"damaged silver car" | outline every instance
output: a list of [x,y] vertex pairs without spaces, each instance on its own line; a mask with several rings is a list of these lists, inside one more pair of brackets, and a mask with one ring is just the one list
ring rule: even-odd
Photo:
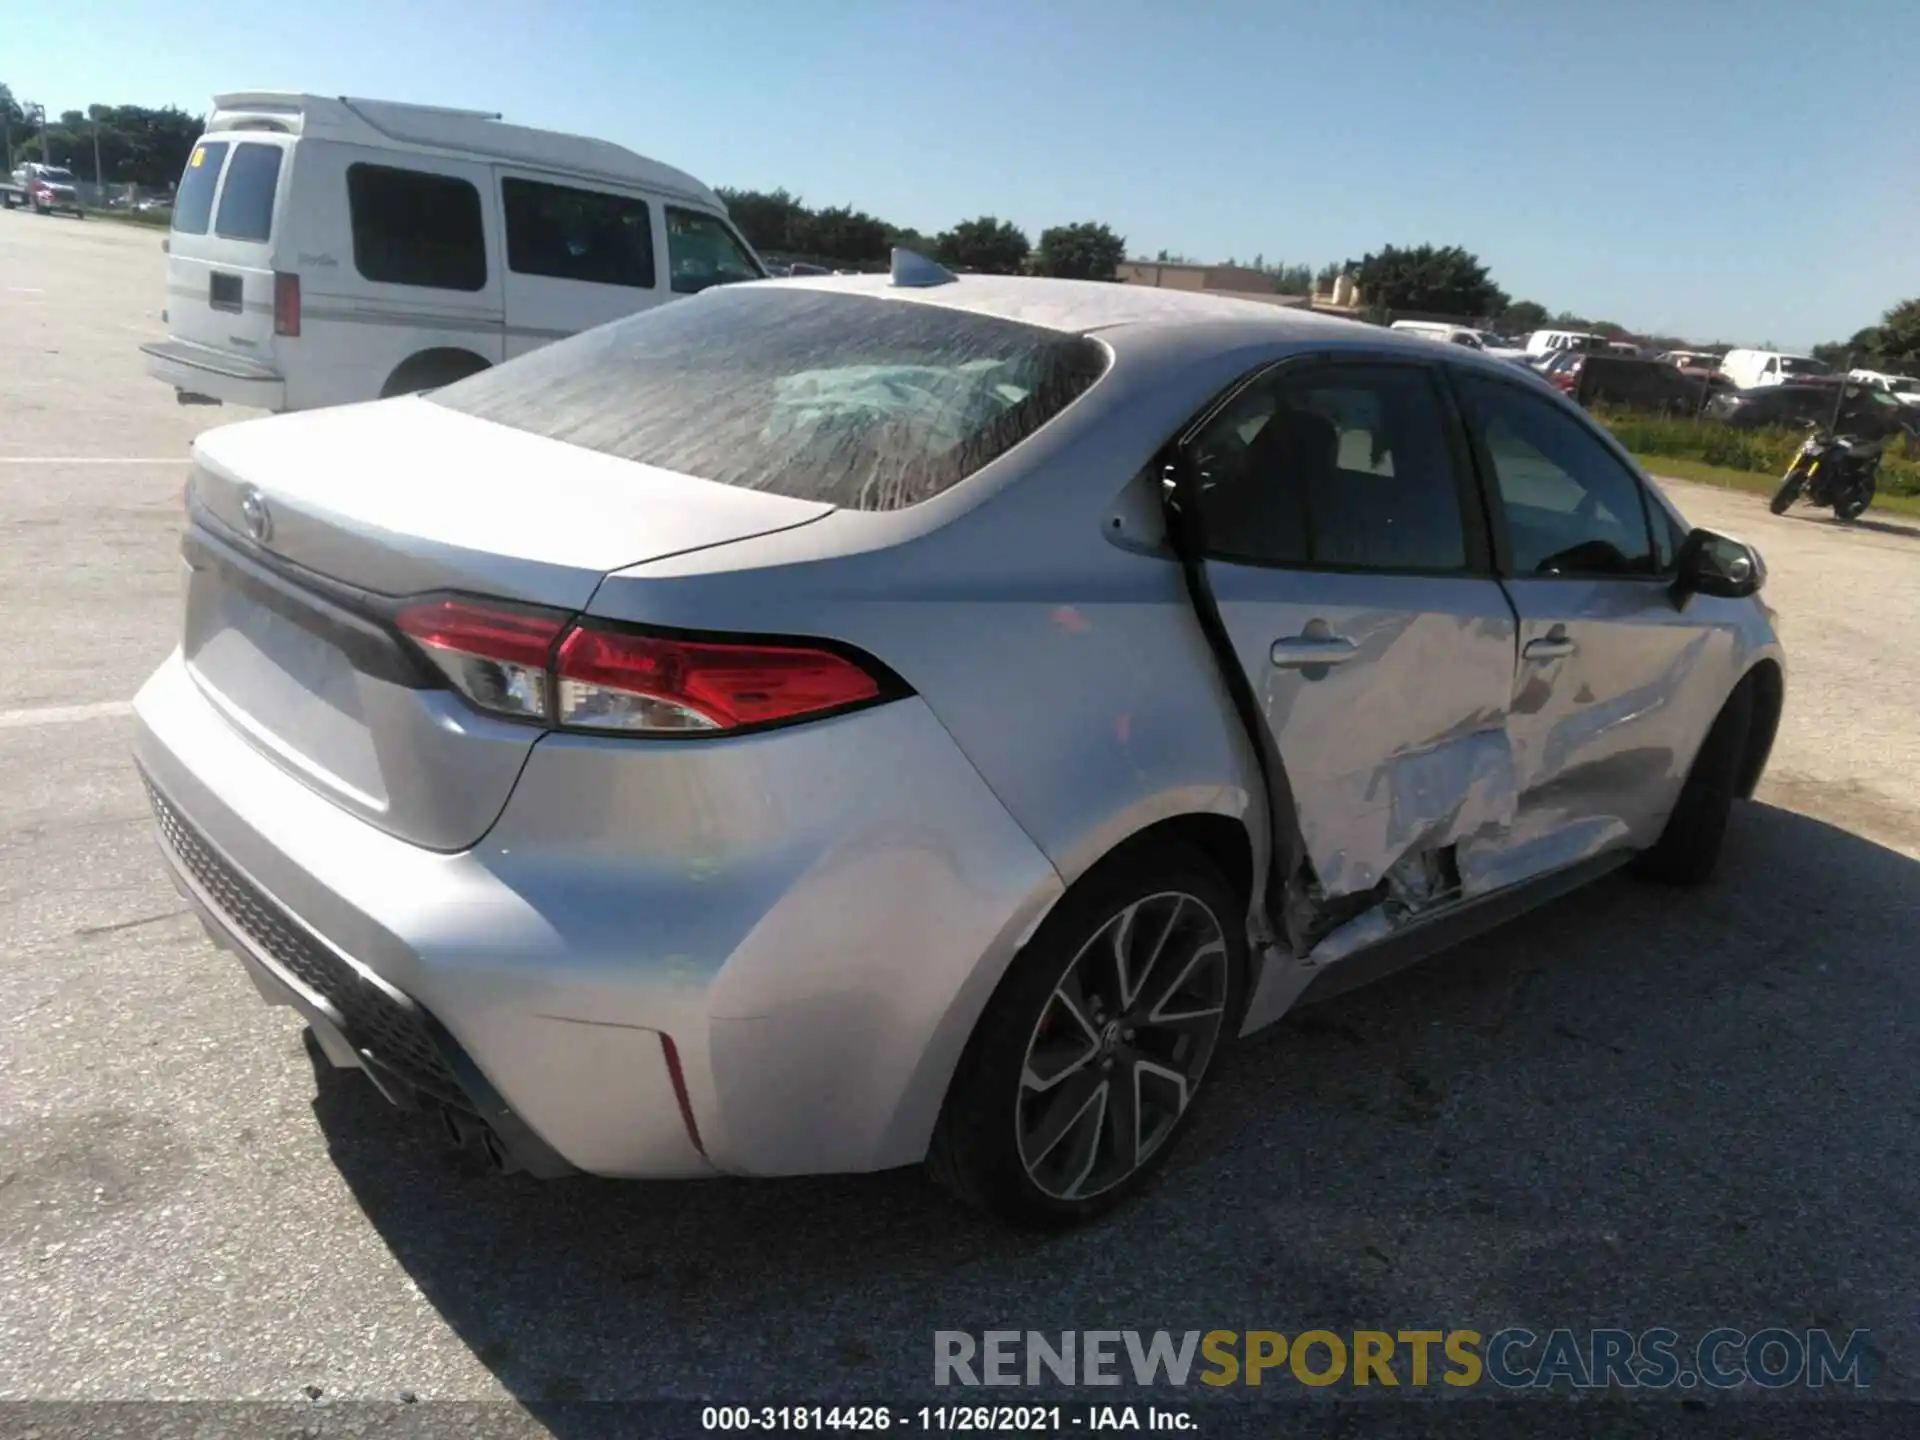
[[658,1178],[873,1170],[924,1161],[957,1192],[1016,1221],[1070,1223],[1115,1203],[1168,1157],[1225,1046],[1315,995],[1456,942],[1625,863],[1671,883],[1709,876],[1736,796],[1752,794],[1779,723],[1785,672],[1753,549],[1688,525],[1607,434],[1530,375],[1467,351],[1308,313],[1138,287],[950,274],[902,253],[892,274],[729,286],[592,331],[427,395],[233,425],[199,438],[190,485],[184,640],[139,696],[138,753],[175,880],[271,1000],[297,1008],[327,1055],[517,1170]]

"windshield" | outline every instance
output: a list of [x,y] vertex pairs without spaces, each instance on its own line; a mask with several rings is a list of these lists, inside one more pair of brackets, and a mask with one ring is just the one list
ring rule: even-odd
[[1830,373],[1830,368],[1820,361],[1803,357],[1782,357],[1780,363],[1781,373],[1789,375],[1825,375]]
[[57,167],[43,167],[40,173],[41,178],[49,183],[66,184],[74,184],[74,177],[69,169]]
[[932,498],[1010,449],[1082,394],[1105,369],[1105,348],[1087,338],[939,306],[771,284],[720,288],[604,326],[431,393],[428,400],[480,418],[618,457],[727,484],[864,510],[893,510]]

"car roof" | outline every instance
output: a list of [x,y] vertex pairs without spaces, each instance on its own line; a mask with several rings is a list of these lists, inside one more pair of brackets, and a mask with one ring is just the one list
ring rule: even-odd
[[950,282],[932,286],[898,286],[886,275],[795,277],[758,283],[942,306],[1073,334],[1190,331],[1200,329],[1245,332],[1241,338],[1312,341],[1363,341],[1430,357],[1434,344],[1413,333],[1258,300],[1121,283],[1018,276],[960,275]]

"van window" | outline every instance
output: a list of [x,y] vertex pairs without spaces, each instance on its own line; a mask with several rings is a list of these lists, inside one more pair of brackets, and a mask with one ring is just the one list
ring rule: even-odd
[[515,273],[638,288],[653,288],[656,282],[650,206],[640,199],[516,178],[502,180],[508,266]]
[[673,292],[692,295],[713,285],[764,278],[764,272],[722,219],[711,214],[668,207],[666,211]]
[[177,233],[198,235],[205,234],[209,225],[220,172],[229,148],[228,141],[202,141],[191,152],[178,189],[173,210],[172,227]]
[[468,181],[445,175],[356,162],[348,168],[347,181],[356,270],[367,280],[382,283],[471,292],[484,289],[488,277],[480,192]]
[[869,511],[897,510],[939,494],[1009,450],[1076,400],[1105,371],[1106,350],[1096,341],[986,315],[886,298],[771,286],[741,286],[655,307],[564,340],[428,394],[426,402],[585,449],[729,485]]
[[233,152],[220,198],[214,233],[223,238],[264,242],[270,237],[277,184],[283,152],[279,146],[257,143],[241,143]]

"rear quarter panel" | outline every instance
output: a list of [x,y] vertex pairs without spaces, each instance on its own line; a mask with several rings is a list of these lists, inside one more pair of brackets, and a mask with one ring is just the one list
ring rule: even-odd
[[1214,342],[1178,349],[1118,347],[1109,373],[1073,407],[1009,454],[938,499],[889,515],[837,513],[800,531],[618,572],[596,594],[593,611],[651,623],[830,636],[860,646],[892,666],[925,700],[1010,812],[1069,884],[1131,834],[1176,814],[1218,814],[1246,820],[1254,835],[1256,868],[1265,862],[1264,802],[1255,761],[1190,605],[1180,568],[1159,538],[1157,481],[1142,468],[1189,416],[1233,379],[1285,347]]

